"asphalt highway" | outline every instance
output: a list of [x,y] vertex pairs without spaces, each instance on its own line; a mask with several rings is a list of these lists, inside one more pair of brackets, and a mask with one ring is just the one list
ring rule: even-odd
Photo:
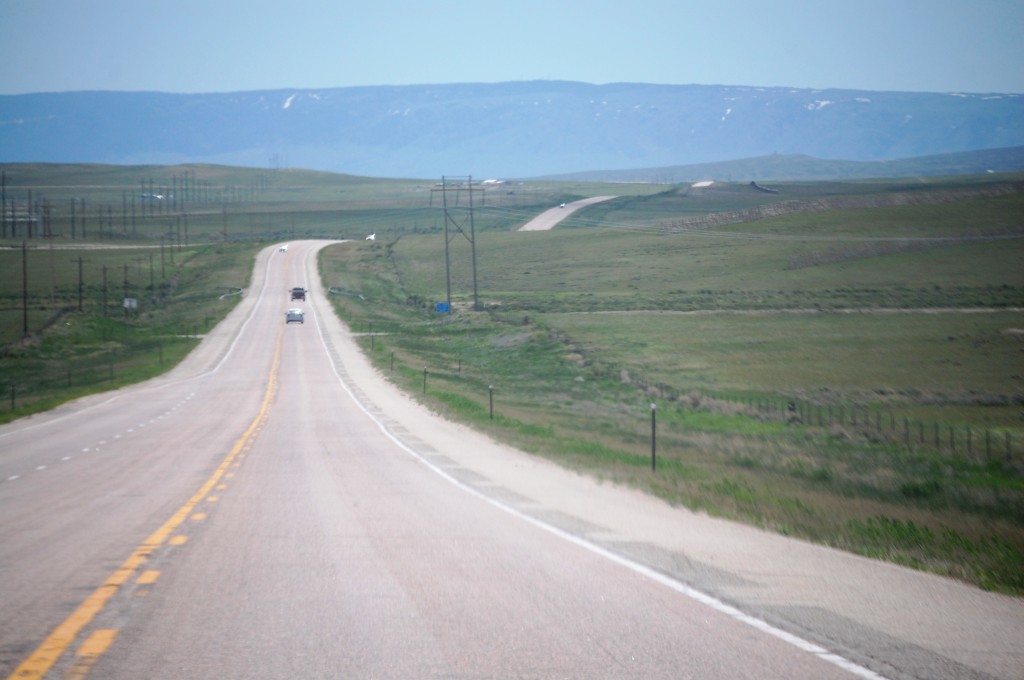
[[544,211],[519,228],[518,231],[545,231],[553,229],[556,225],[580,209],[587,206],[614,198],[614,196],[598,196],[579,200],[558,206]]
[[[360,356],[348,329],[333,315],[315,273],[315,253],[324,242],[300,242],[262,252],[243,301],[183,364],[157,381],[90,398],[0,428],[0,677],[31,678],[745,678],[1021,678],[1024,613],[1020,601],[671,508],[655,499],[576,475],[441,420],[393,390]],[[284,310],[303,306],[305,324],[284,324]],[[311,290],[306,303],[290,303],[287,291],[297,285]]]

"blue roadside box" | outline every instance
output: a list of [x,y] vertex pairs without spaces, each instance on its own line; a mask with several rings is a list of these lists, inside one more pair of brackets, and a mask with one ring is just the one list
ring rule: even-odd
[[449,313],[450,309],[450,306],[448,302],[439,302],[435,304],[435,311],[438,313]]

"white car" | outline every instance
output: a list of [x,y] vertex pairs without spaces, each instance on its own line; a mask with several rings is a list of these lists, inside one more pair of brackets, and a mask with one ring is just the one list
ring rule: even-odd
[[279,249],[280,252],[287,252],[288,248],[288,245],[286,244],[282,245],[281,245]]
[[302,309],[298,308],[289,308],[286,313],[286,324],[294,322],[304,323],[304,313]]

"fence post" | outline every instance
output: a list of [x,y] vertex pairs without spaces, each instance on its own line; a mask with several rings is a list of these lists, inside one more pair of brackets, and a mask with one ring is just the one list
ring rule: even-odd
[[651,413],[651,466],[652,472],[656,470],[656,403],[650,403]]
[[493,385],[488,385],[489,397],[489,414],[490,420],[493,420]]

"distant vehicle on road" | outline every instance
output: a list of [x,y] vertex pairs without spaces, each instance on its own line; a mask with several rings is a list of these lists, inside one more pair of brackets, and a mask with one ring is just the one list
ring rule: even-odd
[[306,289],[299,287],[295,287],[291,289],[291,300],[306,300]]
[[558,206],[561,208],[565,208],[566,206],[566,204],[564,203],[562,203]]
[[302,309],[298,308],[289,308],[286,313],[286,324],[294,322],[300,323],[304,323],[304,313]]
[[287,252],[288,248],[288,244],[284,244],[280,246],[279,251],[282,252]]

